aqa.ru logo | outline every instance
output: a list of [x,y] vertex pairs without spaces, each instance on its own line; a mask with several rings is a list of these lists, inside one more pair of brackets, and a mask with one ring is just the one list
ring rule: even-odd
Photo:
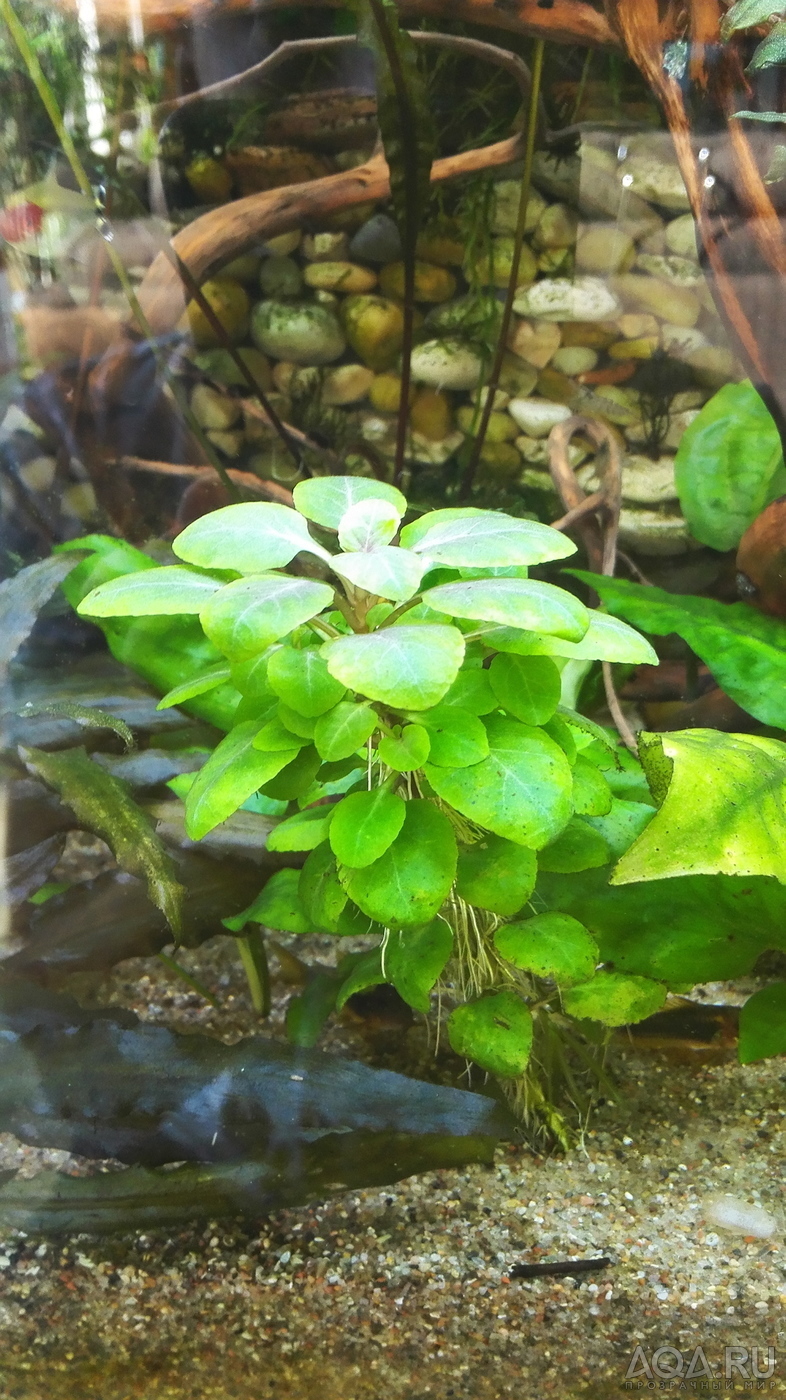
[[656,1390],[675,1389],[700,1392],[717,1391],[762,1391],[773,1388],[776,1363],[775,1347],[760,1347],[728,1346],[724,1348],[722,1362],[711,1363],[701,1345],[689,1355],[672,1346],[659,1347],[649,1355],[639,1345],[631,1357],[624,1379],[624,1388],[628,1390]]

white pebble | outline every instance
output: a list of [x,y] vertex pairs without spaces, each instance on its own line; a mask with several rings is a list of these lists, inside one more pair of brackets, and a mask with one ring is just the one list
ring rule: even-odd
[[532,438],[546,437],[553,427],[571,416],[571,409],[565,405],[543,399],[525,399],[513,399],[508,406],[508,412],[524,433]]
[[709,1223],[732,1233],[747,1235],[762,1239],[771,1237],[776,1231],[777,1223],[774,1217],[761,1207],[729,1194],[711,1197],[705,1204],[704,1211],[705,1218]]

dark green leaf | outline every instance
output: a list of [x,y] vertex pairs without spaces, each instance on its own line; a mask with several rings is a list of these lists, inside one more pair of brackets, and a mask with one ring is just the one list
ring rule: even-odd
[[339,932],[339,919],[347,904],[347,893],[338,879],[336,860],[327,839],[311,851],[300,873],[298,887],[301,903],[313,927],[332,933]]
[[786,23],[780,22],[774,26],[770,32],[757,47],[747,67],[746,71],[750,73],[758,72],[773,66],[782,65],[786,60]]
[[152,902],[162,911],[175,934],[179,933],[183,890],[176,880],[172,861],[147,818],[130,795],[125,785],[91,760],[83,748],[74,748],[53,754],[30,748],[20,750],[23,761],[54,789],[74,812],[80,825],[104,839],[112,850],[121,868],[144,879]]
[[383,925],[396,926],[428,923],[435,917],[448,894],[456,872],[457,850],[452,827],[446,816],[427,800],[415,799],[406,803],[405,819],[399,834],[381,857],[361,870],[345,869],[343,875],[348,893],[361,910]]
[[391,931],[384,949],[383,963],[386,976],[406,1003],[424,1014],[430,1010],[430,994],[451,956],[453,945],[453,934],[447,922],[440,917],[425,926]]
[[302,993],[291,998],[287,1007],[285,1024],[288,1042],[308,1049],[315,1045],[328,1018],[335,1009],[337,997],[341,987],[342,977],[340,967],[315,972],[309,979]]
[[563,873],[574,872],[606,865],[610,857],[610,849],[604,837],[585,821],[574,817],[552,843],[539,852],[538,863],[540,870]]
[[786,982],[773,983],[753,994],[745,1003],[740,1013],[739,1032],[739,1059],[744,1065],[772,1056],[786,1054]]
[[381,947],[376,947],[354,960],[345,981],[341,985],[336,1001],[336,1009],[341,1011],[351,996],[388,981],[382,967]]
[[548,657],[532,657],[498,654],[492,661],[488,674],[492,688],[501,706],[511,714],[527,724],[537,726],[547,723],[555,714],[561,693],[561,681],[559,669]]
[[378,723],[377,715],[369,705],[340,700],[327,714],[320,717],[315,727],[314,741],[323,760],[330,762],[346,759],[354,755],[373,733]]
[[692,535],[702,543],[722,552],[736,548],[744,531],[768,503],[786,490],[786,472],[778,429],[767,408],[750,381],[726,384],[707,402],[681,438],[675,461],[675,476],[681,507]]
[[383,788],[376,788],[371,791],[351,794],[333,809],[333,818],[329,835],[330,844],[339,862],[349,867],[364,868],[380,858],[396,838],[401,830],[406,814],[406,803],[399,797]]
[[186,797],[186,828],[191,840],[199,840],[238,809],[247,798],[283,768],[298,752],[294,744],[292,750],[264,753],[254,749],[253,741],[260,728],[259,721],[249,720],[235,726],[219,744],[196,777]]
[[530,897],[534,889],[537,872],[537,859],[534,852],[525,847],[499,836],[487,835],[470,848],[461,851],[458,859],[456,889],[461,898],[470,904],[504,916],[510,916],[518,912]]
[[475,1061],[482,1069],[497,1076],[514,1078],[522,1074],[530,1058],[533,1036],[532,1017],[526,1005],[513,991],[505,990],[457,1007],[451,1014],[448,1021],[449,1041],[454,1052]]
[[555,912],[547,912],[524,921],[503,925],[495,932],[494,941],[498,953],[514,966],[531,972],[538,977],[551,978],[564,987],[584,982],[593,977],[599,958],[598,946],[583,924],[571,916]]
[[206,634],[233,662],[249,660],[302,623],[315,616],[333,601],[333,590],[326,584],[307,579],[278,575],[259,574],[222,587],[200,611],[200,620]]
[[599,592],[610,610],[624,615],[645,631],[659,635],[678,633],[709,667],[717,682],[732,699],[765,724],[786,728],[786,622],[763,614],[744,603],[727,604],[708,598],[689,595],[674,595],[660,589],[587,573],[580,576]]
[[254,502],[227,506],[200,517],[176,537],[172,547],[175,554],[186,562],[204,568],[230,569],[238,573],[254,575],[287,565],[302,550],[327,560],[330,554],[314,541],[302,516],[296,511],[280,504]]
[[612,1027],[627,1025],[642,1020],[658,1011],[665,1001],[666,991],[664,986],[646,978],[601,970],[589,982],[566,990],[562,994],[563,1009],[570,1015],[580,1019],[593,1019]]
[[779,13],[778,0],[737,0],[722,17],[720,29],[721,36],[725,41],[736,31],[765,24],[775,15]]
[[321,763],[319,755],[313,745],[308,745],[300,750],[296,755],[269,780],[262,785],[262,791],[265,796],[279,800],[290,800],[302,797],[311,788]]
[[331,674],[343,684],[371,698],[401,709],[422,710],[437,704],[444,696],[455,679],[464,656],[464,640],[460,632],[451,625],[415,625],[389,627],[368,635],[355,635],[339,638],[324,645],[322,651]]
[[421,768],[429,758],[430,746],[429,731],[420,724],[412,723],[404,726],[399,735],[384,735],[380,738],[377,749],[378,756],[382,763],[399,772],[409,772]]
[[284,645],[272,651],[267,664],[267,680],[270,687],[289,708],[309,718],[316,718],[329,710],[341,700],[345,693],[345,687],[331,676],[317,646],[298,649],[290,645]]

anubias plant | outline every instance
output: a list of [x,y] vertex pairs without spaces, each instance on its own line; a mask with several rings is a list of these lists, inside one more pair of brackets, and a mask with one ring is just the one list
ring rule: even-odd
[[94,619],[175,614],[191,627],[193,614],[224,659],[171,690],[161,705],[180,703],[229,682],[242,694],[232,727],[192,782],[185,799],[187,831],[197,841],[256,794],[297,804],[269,838],[272,850],[305,854],[304,865],[275,873],[245,914],[228,923],[236,932],[252,921],[275,930],[373,936],[371,950],[343,958],[331,985],[290,1006],[289,1033],[303,1044],[315,1039],[321,1019],[358,990],[389,981],[410,1005],[426,1013],[435,986],[454,1003],[446,1024],[453,1049],[500,1079],[523,1113],[537,1111],[559,1135],[562,1123],[538,1084],[537,1067],[556,1035],[570,1034],[570,1017],[616,1026],[642,1018],[661,1006],[666,988],[654,980],[599,968],[598,945],[582,922],[561,912],[537,912],[531,901],[538,871],[577,871],[605,864],[611,849],[593,821],[612,811],[613,795],[605,774],[619,762],[605,732],[561,702],[561,671],[569,660],[655,661],[651,645],[624,622],[588,608],[568,590],[528,577],[528,567],[571,556],[576,547],[560,533],[537,522],[473,508],[435,510],[401,527],[408,503],[392,485],[352,476],[304,480],[294,488],[295,508],[263,503],[231,505],[191,523],[172,544],[180,564],[150,567],[101,583],[82,600],[78,611]]

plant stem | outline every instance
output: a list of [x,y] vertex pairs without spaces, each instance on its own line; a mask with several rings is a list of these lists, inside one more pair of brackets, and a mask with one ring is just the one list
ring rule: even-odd
[[156,955],[163,965],[178,976],[190,986],[211,1005],[217,1010],[219,1003],[197,978],[191,974],[169,955],[160,952]]
[[583,100],[594,50],[590,49],[587,50],[577,90],[576,99],[570,124],[575,124],[579,118],[579,114]]
[[486,390],[486,398],[481,419],[468,462],[462,477],[460,496],[465,500],[471,491],[501,375],[518,284],[518,278],[530,192],[537,127],[538,112],[545,46],[545,41],[539,38],[535,42],[530,93],[526,146],[511,270],[494,361]]
[[271,994],[269,969],[264,939],[259,929],[236,939],[241,960],[247,979],[254,1009],[263,1018],[269,1017],[271,1006]]

